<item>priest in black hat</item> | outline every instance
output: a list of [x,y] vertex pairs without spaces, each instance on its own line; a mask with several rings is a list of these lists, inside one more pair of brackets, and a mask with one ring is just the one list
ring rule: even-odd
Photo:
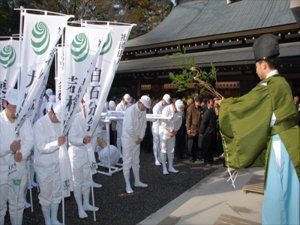
[[257,75],[261,79],[260,83],[247,94],[237,98],[229,98],[220,101],[220,116],[219,118],[220,128],[224,141],[224,150],[226,158],[226,162],[228,166],[237,169],[252,166],[265,165],[265,183],[264,198],[262,210],[262,224],[300,224],[300,185],[299,181],[300,173],[300,130],[297,121],[298,114],[294,106],[293,101],[292,93],[289,85],[283,76],[279,74],[277,68],[279,52],[279,46],[276,36],[269,34],[265,34],[258,38],[254,43],[253,48]]

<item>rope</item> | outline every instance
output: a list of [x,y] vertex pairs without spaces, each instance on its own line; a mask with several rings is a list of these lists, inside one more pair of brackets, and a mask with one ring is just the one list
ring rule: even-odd
[[221,135],[224,148],[225,158],[225,164],[227,168],[227,172],[229,175],[229,179],[228,177],[227,182],[231,181],[231,184],[235,190],[236,187],[235,184],[235,181],[238,175],[238,171],[234,169],[229,166],[228,157],[229,159],[228,153],[228,149],[226,143],[226,142],[223,135],[221,131],[220,132]]

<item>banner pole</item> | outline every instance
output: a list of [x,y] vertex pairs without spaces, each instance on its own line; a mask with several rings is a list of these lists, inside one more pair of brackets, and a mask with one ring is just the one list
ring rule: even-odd
[[32,189],[33,185],[32,187],[31,176],[31,172],[30,165],[31,167],[30,162],[31,164],[30,160],[27,160],[27,168],[28,174],[27,172],[27,177],[29,184],[29,188],[30,186],[29,191],[30,198],[31,210],[32,214],[34,210],[33,209],[33,200],[32,193]]
[[22,52],[21,51],[22,47],[23,31],[23,18],[24,14],[23,16],[24,9],[22,5],[20,8],[20,17],[19,34],[19,52],[18,59],[19,57],[18,63],[19,63],[18,65],[19,69],[18,86],[18,90],[20,90],[20,86],[21,72],[21,67],[22,63],[21,61],[22,57],[21,56]]
[[65,209],[64,200],[64,196],[62,196],[62,218],[63,222],[62,220],[63,224],[64,225],[65,225]]
[[111,168],[112,167],[110,157],[110,125],[109,127],[110,123],[110,121],[109,119],[107,123],[106,121],[106,128],[107,136],[107,140],[108,156],[109,167],[109,171],[110,175],[112,173]]
[[94,192],[93,183],[93,179],[92,175],[93,177],[92,172],[90,168],[91,185],[91,192],[92,198],[93,212],[93,218],[95,223],[96,221],[95,207]]

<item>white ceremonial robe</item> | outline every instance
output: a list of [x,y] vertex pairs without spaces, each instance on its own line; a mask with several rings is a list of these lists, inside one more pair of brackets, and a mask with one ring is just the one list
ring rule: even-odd
[[62,198],[62,193],[60,172],[59,157],[59,152],[58,137],[62,135],[61,132],[61,123],[52,123],[50,119],[48,113],[37,121],[34,126],[34,164],[39,185],[40,189],[39,198],[40,205],[49,206],[52,204],[59,204]]
[[[117,146],[121,153],[122,146],[122,142],[121,141],[123,125],[123,120],[117,120],[116,126],[117,134]],[[121,111],[125,112],[130,105],[129,104],[125,105],[122,100],[116,107],[116,111]]]
[[174,104],[172,104],[165,107],[162,112],[162,116],[165,117],[171,117],[171,119],[169,120],[162,120],[159,127],[160,138],[161,146],[161,153],[174,153],[175,141],[176,136],[171,137],[166,134],[169,132],[174,131],[178,131],[180,128],[182,124],[182,113],[180,112],[174,112],[173,105]]
[[[4,217],[6,213],[7,209],[7,200],[9,203],[10,217],[12,221],[17,217],[16,213],[23,215],[25,203],[25,198],[24,193],[27,186],[27,176],[26,161],[28,157],[33,146],[33,133],[31,125],[29,121],[30,120],[26,120],[20,130],[20,134],[19,138],[21,141],[21,147],[20,151],[22,154],[22,162],[16,162],[12,153],[10,149],[10,144],[16,139],[15,134],[15,127],[16,123],[11,123],[8,119],[6,115],[5,110],[3,110],[0,115],[0,224],[4,224]],[[19,224],[23,221],[18,221]]]
[[138,107],[138,103],[135,104],[128,108],[125,113],[123,124],[122,136],[123,156],[123,171],[129,171],[131,167],[134,169],[138,169],[140,166],[140,144],[136,144],[137,139],[139,138],[143,139],[144,137],[147,123],[146,118],[146,111],[140,111]]
[[[77,113],[73,123],[69,131],[68,139],[69,141],[69,149],[68,149],[70,160],[72,170],[73,178],[74,189],[81,189],[83,192],[90,188],[91,180],[91,172],[89,160],[88,153],[87,145],[83,143],[83,139],[87,134],[85,130],[86,124],[84,116],[82,111]],[[93,149],[95,148],[97,137],[93,135],[91,145]]]

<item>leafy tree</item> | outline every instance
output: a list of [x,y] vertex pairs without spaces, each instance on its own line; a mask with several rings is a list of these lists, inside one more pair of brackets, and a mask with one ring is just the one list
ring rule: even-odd
[[123,15],[119,16],[119,21],[138,24],[131,30],[131,38],[135,37],[148,32],[158,25],[169,13],[172,7],[169,0],[163,0],[159,1],[155,0],[124,0],[120,1],[123,9],[124,10]]
[[[177,92],[182,92],[186,90],[192,85],[194,84],[193,73],[190,69],[191,67],[195,67],[196,66],[194,57],[184,57],[184,59],[182,60],[175,60],[171,65],[172,68],[176,69],[176,72],[169,72],[169,76],[172,82],[172,83],[177,85]],[[171,58],[175,58],[179,56],[185,55],[185,49],[183,54],[179,52],[171,55],[167,55],[166,57]]]
[[[187,57],[186,55],[186,51],[187,50],[183,49],[183,53],[179,52],[166,56],[169,58],[174,58],[175,60],[174,61],[171,66],[174,70],[173,72],[169,72],[169,78],[171,79],[172,83],[177,85],[177,92],[183,92],[187,90],[187,89],[194,88],[196,93],[201,92],[199,93],[204,94],[206,91],[205,87],[198,82],[194,80],[195,72],[191,70],[192,67],[196,68],[195,58],[193,56],[191,57]],[[212,62],[211,67],[209,72],[208,72],[198,69],[199,71],[199,78],[203,81],[207,83],[212,86],[214,86],[217,81],[217,70],[214,64]],[[184,56],[182,60],[176,60],[177,56]]]
[[172,7],[170,0],[68,0],[0,0],[0,24],[1,26],[0,35],[9,35],[20,32],[19,31],[20,12],[13,9],[22,6],[26,8],[39,9],[74,15],[74,19],[78,20],[82,19],[87,20],[117,21],[120,22],[133,23],[138,24],[132,30],[130,39],[148,32],[158,25],[169,13]]

